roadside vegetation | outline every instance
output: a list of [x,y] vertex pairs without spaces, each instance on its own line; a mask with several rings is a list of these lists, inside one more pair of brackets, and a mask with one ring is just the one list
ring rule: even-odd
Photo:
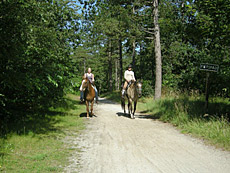
[[[95,84],[100,94],[104,93],[110,99],[120,101],[120,93],[115,91],[122,85],[124,72],[129,64],[132,64],[136,79],[141,79],[143,84],[143,96],[148,97],[140,99],[137,109],[165,122],[169,122],[181,128],[183,132],[189,133],[207,140],[211,143],[226,149],[230,149],[229,134],[229,100],[224,98],[230,98],[230,58],[230,39],[229,35],[230,11],[229,1],[208,0],[204,1],[161,0],[157,6],[159,10],[160,40],[161,45],[162,63],[156,63],[154,32],[153,10],[157,7],[147,1],[134,0],[130,1],[126,0],[122,1],[113,0],[105,1],[71,0],[46,1],[2,0],[0,4],[1,23],[0,28],[0,65],[0,171],[7,172],[58,172],[62,170],[68,150],[63,144],[63,140],[68,131],[77,131],[84,128],[82,120],[78,117],[85,107],[75,106],[80,103],[71,95],[63,100],[64,96],[69,93],[78,91],[81,84],[82,76],[90,66],[95,77]],[[152,97],[155,92],[156,64],[161,64],[162,76],[162,86],[173,90],[188,91],[197,91],[197,96],[183,94],[172,94],[170,90],[162,94],[162,99],[154,102]],[[198,95],[205,92],[207,73],[199,70],[201,63],[215,64],[219,66],[218,73],[210,73],[208,85],[210,96],[209,115],[204,117],[203,104],[204,98]]]
[[64,141],[66,136],[76,135],[80,130],[84,129],[84,123],[83,119],[79,116],[81,112],[84,112],[85,107],[80,105],[76,95],[69,95],[55,107],[50,108],[48,112],[41,112],[38,114],[25,119],[24,123],[16,125],[14,123],[10,128],[11,132],[7,134],[4,138],[0,138],[0,172],[63,172],[64,167],[68,164],[68,158],[71,152],[73,152],[73,148]]
[[[204,96],[195,95],[191,96],[186,94],[172,93],[167,96],[163,96],[161,100],[154,101],[152,96],[140,98],[137,105],[137,112],[142,112],[140,113],[146,114],[146,118],[157,119],[161,121],[169,123],[175,126],[180,129],[182,133],[190,134],[195,137],[202,139],[204,139],[205,143],[213,145],[219,148],[222,148],[226,150],[230,150],[230,104],[229,99],[220,98],[216,97],[210,98],[208,114],[205,113],[204,104],[205,106],[205,100]],[[120,102],[120,97],[119,92],[113,92],[112,94],[102,95],[109,99],[113,99],[115,101]]]

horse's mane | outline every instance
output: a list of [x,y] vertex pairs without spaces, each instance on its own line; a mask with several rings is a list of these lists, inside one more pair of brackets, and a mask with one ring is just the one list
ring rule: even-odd
[[135,81],[131,81],[131,83],[129,87],[132,88],[136,86],[137,82]]

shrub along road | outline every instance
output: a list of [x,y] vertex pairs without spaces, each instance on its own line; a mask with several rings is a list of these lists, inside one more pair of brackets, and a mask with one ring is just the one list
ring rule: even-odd
[[230,152],[214,148],[214,147],[205,145],[201,140],[195,139],[188,135],[182,134],[171,125],[152,119],[150,116],[137,113],[134,120],[123,114],[120,105],[105,99],[100,99],[99,104],[94,107],[96,116],[88,120],[86,130],[82,132],[78,138],[71,138],[69,142],[78,147],[82,152],[73,153],[70,159],[71,164],[65,168],[65,172],[80,172],[89,173],[96,172],[100,173],[115,172],[143,172],[148,173],[152,172],[156,173],[160,172],[169,173],[175,172],[190,173],[205,172],[226,173],[230,173]]

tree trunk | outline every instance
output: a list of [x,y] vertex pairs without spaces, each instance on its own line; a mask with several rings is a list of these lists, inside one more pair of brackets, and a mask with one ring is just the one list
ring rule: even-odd
[[142,69],[143,65],[143,57],[142,59],[143,55],[142,57],[143,45],[141,41],[140,46],[140,62],[139,69],[141,80],[144,73],[143,72],[143,67]]
[[[136,39],[134,39],[132,45],[132,64],[134,69],[135,69],[136,63],[135,59],[136,51]],[[135,14],[135,7],[134,4],[132,10],[133,14]]]
[[162,63],[161,52],[160,35],[160,30],[158,20],[158,0],[153,0],[153,4],[154,10],[153,9],[154,17],[154,26],[155,32],[154,30],[155,40],[155,50],[156,68],[156,72],[155,89],[155,100],[160,99],[161,97],[162,79]]
[[135,57],[136,53],[136,43],[134,39],[132,46],[133,50],[132,48],[132,64],[134,69],[135,69],[136,63]]
[[122,42],[120,38],[119,41],[119,56],[120,70],[120,76],[119,74],[120,78],[120,84],[122,84],[123,76],[123,68],[122,55]]
[[118,71],[119,61],[117,58],[115,61],[115,84],[116,90],[119,90],[120,88],[120,84]]
[[109,59],[108,64],[108,76],[109,74],[108,78],[109,86],[108,84],[109,90],[110,91],[114,90],[113,89],[112,73],[112,51],[111,40],[109,40],[109,46],[108,61]]

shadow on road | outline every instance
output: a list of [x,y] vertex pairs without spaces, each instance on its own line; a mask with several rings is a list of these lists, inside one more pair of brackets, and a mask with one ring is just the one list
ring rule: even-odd
[[156,120],[160,118],[158,117],[153,115],[147,114],[145,114],[141,115],[143,114],[139,114],[134,116],[138,117],[136,118],[145,119],[151,119]]
[[[81,112],[80,117],[87,117],[87,113],[85,112],[83,113],[82,114]],[[89,117],[93,118],[91,117],[97,117],[97,115],[90,115]]]
[[[156,120],[160,118],[158,117],[153,115],[145,114],[141,114],[138,112],[136,113],[135,114],[135,118],[144,119],[151,119]],[[127,112],[126,114],[122,112],[117,112],[117,114],[116,112],[117,116],[122,116],[128,118],[130,118],[130,116]]]
[[116,116],[122,116],[128,118],[130,118],[130,115],[127,113],[119,112],[115,113],[118,115]]
[[105,104],[118,104],[116,102],[103,98],[99,98],[99,105],[100,103]]

